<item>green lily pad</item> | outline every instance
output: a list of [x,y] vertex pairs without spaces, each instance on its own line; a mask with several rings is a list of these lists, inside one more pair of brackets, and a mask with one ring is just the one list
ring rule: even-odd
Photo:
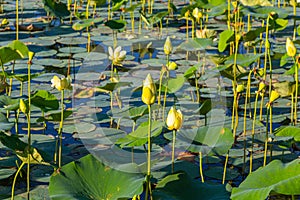
[[130,198],[141,193],[143,189],[144,178],[141,174],[118,171],[107,166],[100,162],[91,155],[87,155],[78,161],[67,164],[62,167],[59,172],[55,172],[50,179],[49,191],[51,199],[63,200],[64,199],[92,199],[90,198],[99,199],[112,199],[116,200],[120,198]]
[[253,199],[266,199],[271,191],[273,191],[279,194],[292,195],[296,195],[300,194],[300,176],[299,171],[300,169],[299,160],[297,159],[289,163],[283,164],[280,160],[275,160],[270,163],[265,167],[261,167],[257,170],[253,172],[249,175],[247,177],[237,188],[233,188],[231,196],[231,199],[235,200],[238,199],[248,200]]
[[159,200],[174,200],[199,199],[215,200],[220,199],[229,199],[229,194],[226,190],[224,185],[211,185],[206,183],[202,183],[198,180],[191,179],[185,172],[179,172],[168,176],[161,180],[156,186],[155,190],[153,191],[153,195],[154,199]]

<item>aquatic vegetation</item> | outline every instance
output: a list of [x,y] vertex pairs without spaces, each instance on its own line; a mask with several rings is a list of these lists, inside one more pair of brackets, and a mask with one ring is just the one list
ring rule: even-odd
[[158,199],[296,199],[300,197],[299,152],[300,133],[299,122],[299,41],[300,29],[298,23],[299,2],[295,1],[241,0],[154,1],[98,0],[79,1],[75,0],[40,0],[16,1],[0,1],[0,66],[0,199],[127,199],[139,200]]

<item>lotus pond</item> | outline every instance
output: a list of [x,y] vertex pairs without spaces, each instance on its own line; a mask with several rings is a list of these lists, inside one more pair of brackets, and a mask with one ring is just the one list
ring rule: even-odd
[[295,0],[242,0],[238,1],[226,0],[167,1],[97,0],[0,0],[0,65],[0,199],[103,199],[107,200],[122,199],[144,200],[231,199],[300,199],[300,136],[298,100],[299,93],[300,41],[299,11],[300,3]]

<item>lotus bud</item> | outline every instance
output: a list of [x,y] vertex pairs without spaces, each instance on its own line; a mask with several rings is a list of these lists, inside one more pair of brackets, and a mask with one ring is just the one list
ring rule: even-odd
[[2,19],[1,26],[9,24],[9,22],[7,18],[3,18],[5,19]]
[[174,107],[172,107],[169,112],[166,120],[167,128],[170,130],[179,130],[181,128],[183,121],[183,116],[180,110],[176,110],[176,108]]
[[196,9],[193,9],[192,15],[193,15],[197,22],[199,22],[199,21],[203,16],[202,12],[201,11],[200,13],[198,8],[194,8]]
[[23,99],[20,99],[19,109],[20,107],[20,109],[25,115],[28,114],[29,110],[29,108],[28,103],[27,105]]
[[232,4],[235,9],[237,8],[238,2],[236,1],[232,1]]
[[169,37],[170,36],[168,36],[165,42],[164,47],[164,52],[167,56],[168,55],[172,52],[173,49],[171,41]]
[[244,85],[242,84],[238,84],[240,85],[237,85],[236,91],[239,93],[243,92],[244,90]]
[[272,103],[277,99],[281,96],[280,95],[277,91],[273,90],[272,89],[269,102],[265,105],[269,108]]
[[296,48],[293,42],[290,38],[287,38],[286,43],[286,47],[287,55],[291,57],[294,57],[296,54],[297,49]]
[[28,60],[31,64],[31,62],[34,56],[34,52],[29,51],[28,54]]
[[176,63],[174,62],[169,62],[167,65],[168,70],[174,70],[178,69],[178,67]]
[[184,15],[185,15],[185,18],[188,19],[189,17],[190,12],[191,11],[187,10]]
[[266,86],[264,82],[260,82],[259,85],[258,92],[262,92],[265,88]]
[[154,104],[156,99],[156,87],[154,82],[153,81],[151,74],[148,74],[146,78],[143,83],[142,96],[142,100],[145,104],[150,105]]

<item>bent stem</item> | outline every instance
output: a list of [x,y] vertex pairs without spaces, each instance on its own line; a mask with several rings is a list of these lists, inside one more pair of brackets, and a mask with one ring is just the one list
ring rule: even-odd
[[147,168],[146,185],[146,190],[145,199],[148,200],[148,197],[150,193],[150,197],[152,200],[151,187],[150,177],[151,175],[151,145],[152,147],[151,140],[151,117],[152,119],[151,112],[151,105],[148,105],[149,118],[148,121],[148,143],[147,160]]
[[173,136],[172,151],[172,173],[174,173],[174,162],[175,152],[175,148],[176,134],[176,130],[173,130]]
[[17,178],[18,175],[23,167],[26,163],[24,162],[22,162],[17,171],[14,177],[12,187],[11,196],[11,200],[14,200],[14,196],[15,186]]

